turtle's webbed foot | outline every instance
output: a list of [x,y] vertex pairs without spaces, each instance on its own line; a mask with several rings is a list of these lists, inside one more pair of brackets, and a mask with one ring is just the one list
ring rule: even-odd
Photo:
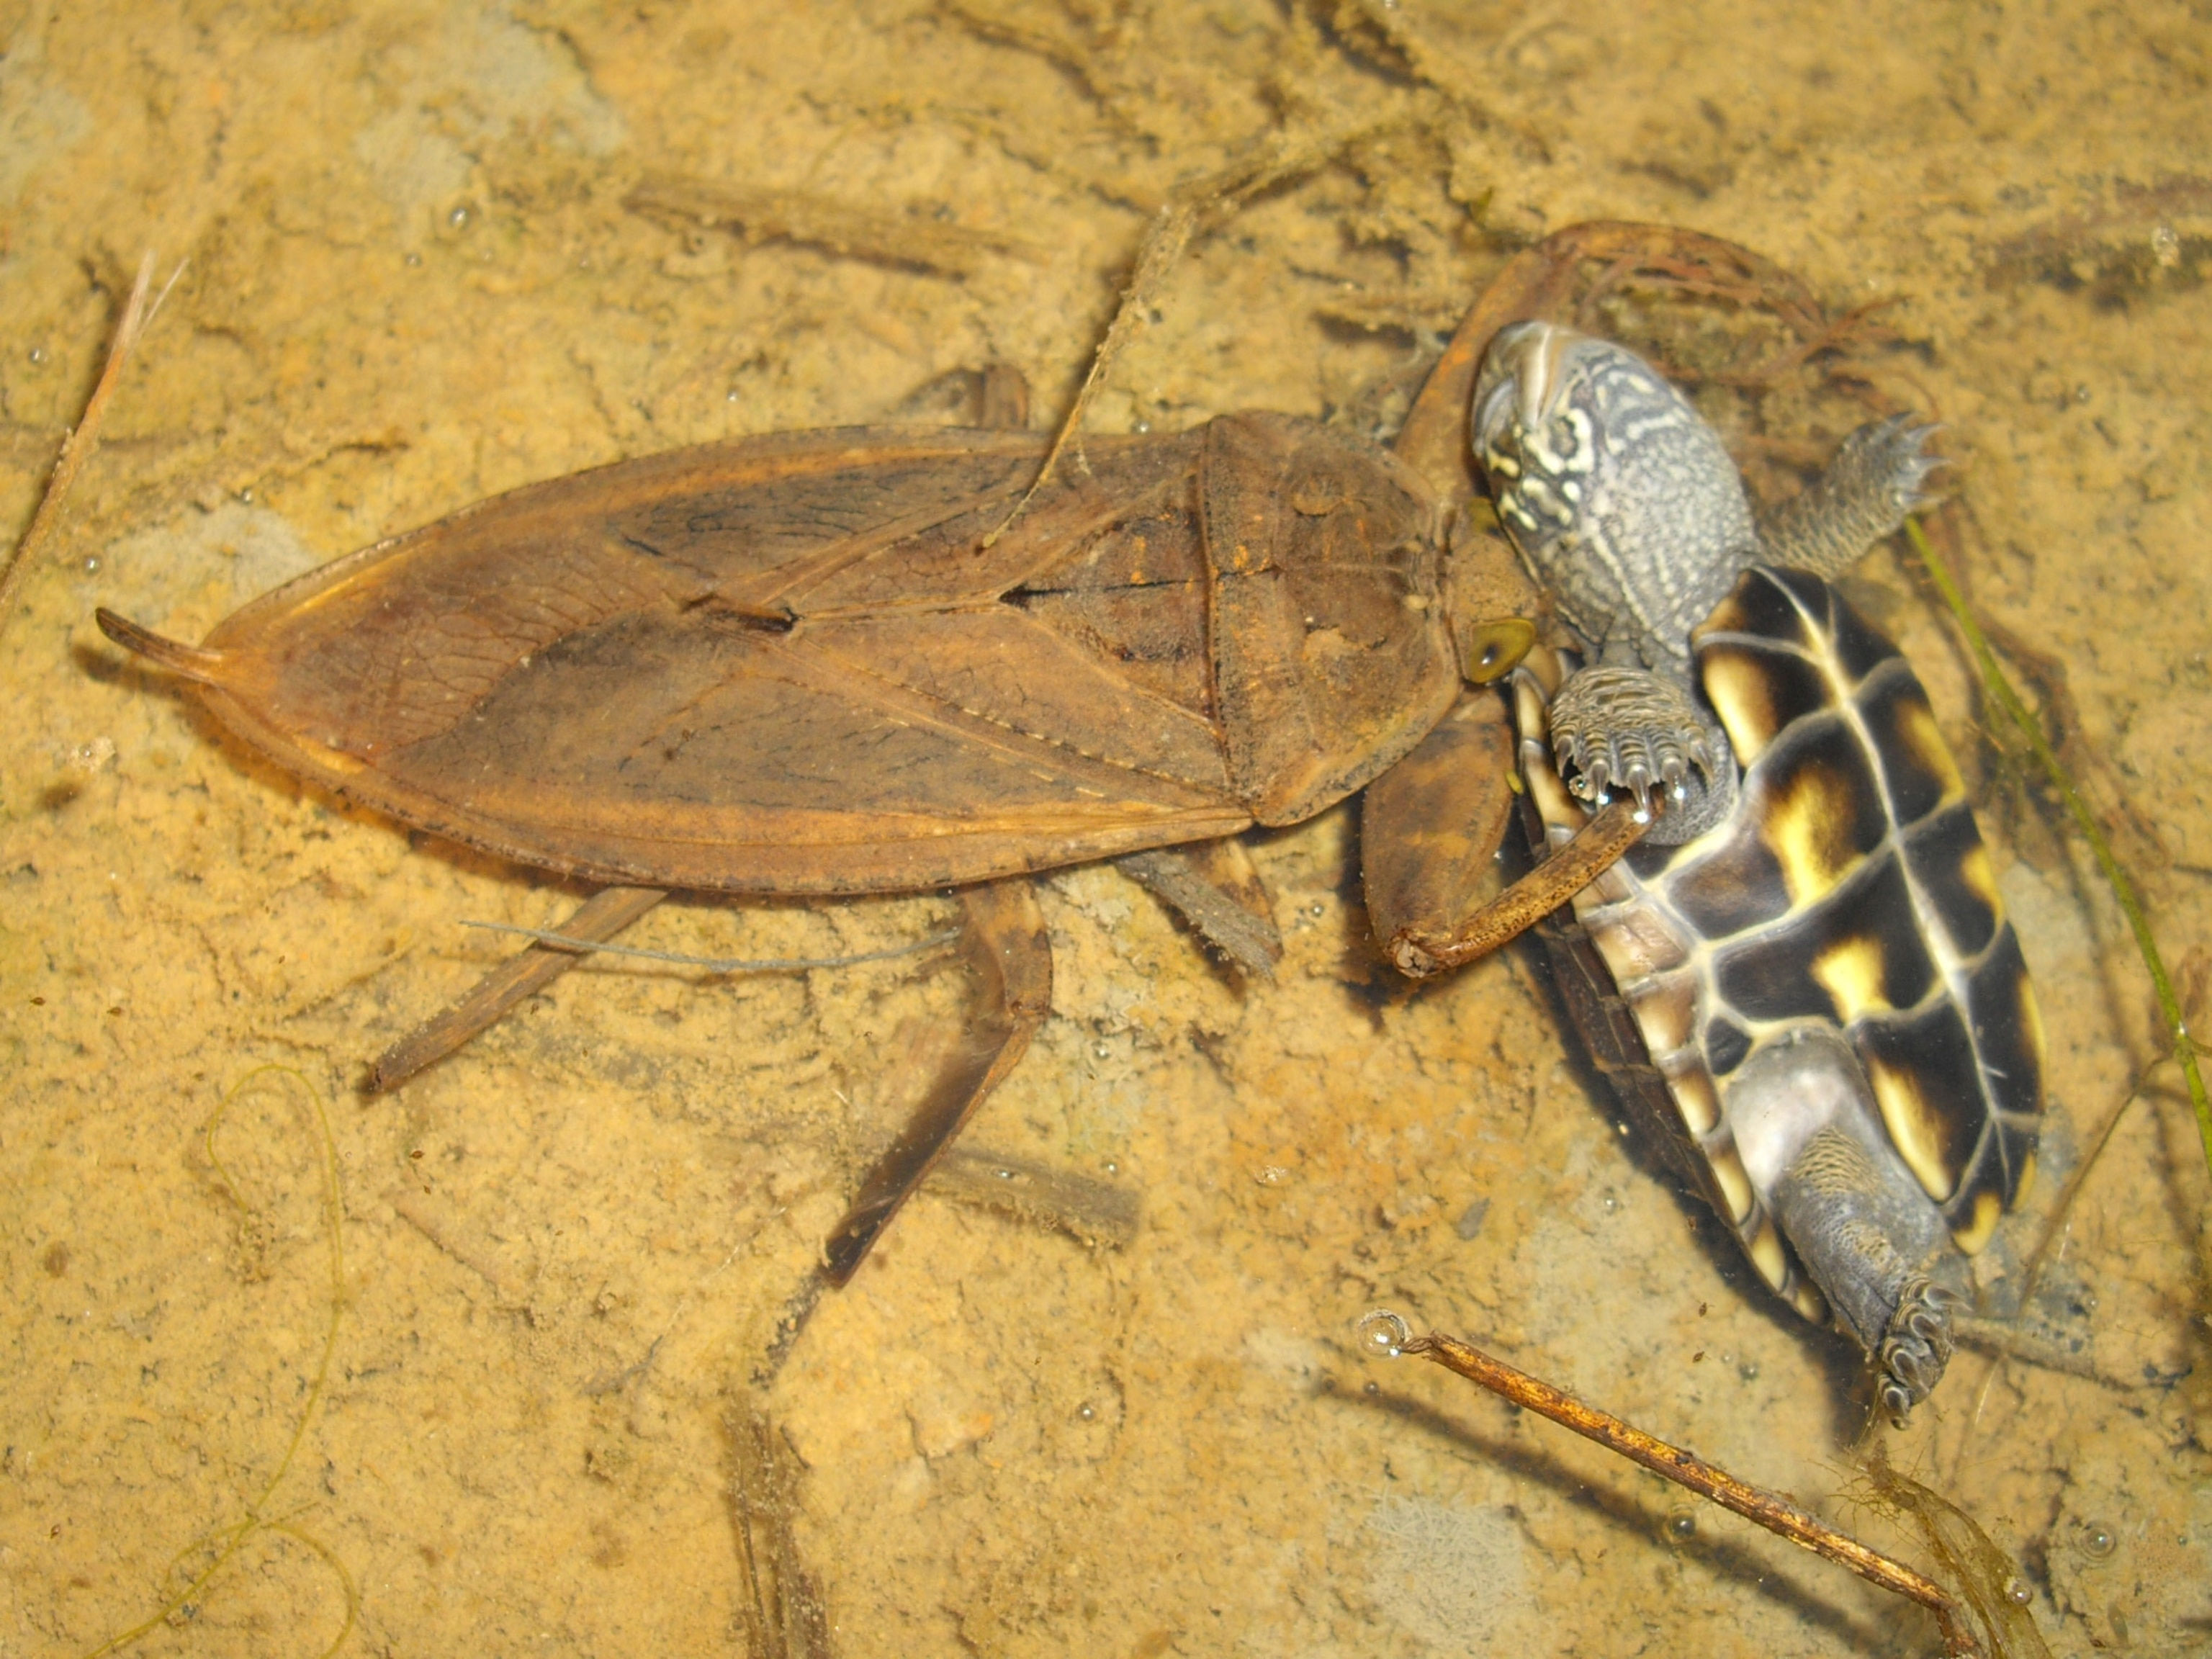
[[1826,471],[1805,491],[1765,517],[1760,525],[1762,556],[1771,564],[1808,569],[1827,579],[1844,574],[1873,544],[1896,531],[1906,516],[1931,504],[1926,480],[1945,460],[1923,452],[1923,445],[1938,428],[1900,414],[1860,427],[1845,438]]
[[1735,769],[1723,732],[1707,721],[1686,688],[1670,678],[1644,669],[1601,665],[1580,671],[1569,678],[1550,706],[1551,733],[1560,770],[1577,796],[1597,805],[1619,790],[1632,795],[1642,815],[1652,811],[1654,791],[1660,796],[1661,823],[1650,837],[1665,843],[1686,840],[1717,822],[1733,796]]
[[1911,416],[1900,414],[1860,427],[1845,438],[1829,469],[1830,476],[1850,476],[1863,479],[1867,491],[1886,501],[1894,515],[1893,524],[1929,505],[1932,499],[1923,488],[1933,471],[1948,464],[1942,457],[1924,453],[1923,445],[1939,428],[1934,424],[1913,424]]
[[1950,1313],[1958,1298],[1923,1276],[1908,1282],[1875,1355],[1881,1371],[1880,1398],[1893,1423],[1902,1427],[1911,1407],[1925,1399],[1941,1377],[1953,1353]]

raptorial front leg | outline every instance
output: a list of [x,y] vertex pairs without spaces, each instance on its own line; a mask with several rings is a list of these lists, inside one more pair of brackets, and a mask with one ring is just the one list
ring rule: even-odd
[[902,1131],[865,1176],[859,1193],[823,1248],[823,1275],[829,1283],[841,1286],[850,1280],[873,1244],[991,1091],[1010,1074],[1051,1008],[1052,948],[1031,881],[1021,877],[962,890],[965,917],[958,951],[977,982],[971,1015],[964,1036]]
[[1232,838],[1133,854],[1115,860],[1115,866],[1184,917],[1207,942],[1250,979],[1270,979],[1282,956],[1283,945],[1268,893],[1242,842]]
[[1488,955],[1568,901],[1646,832],[1627,801],[1597,813],[1578,836],[1500,893],[1495,859],[1511,807],[1514,736],[1504,701],[1495,689],[1472,689],[1412,753],[1368,787],[1362,807],[1362,862],[1365,898],[1375,939],[1386,959],[1408,977],[1426,977]]

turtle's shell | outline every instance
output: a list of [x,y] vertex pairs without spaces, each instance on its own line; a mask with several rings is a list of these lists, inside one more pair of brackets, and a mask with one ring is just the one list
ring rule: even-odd
[[[1976,1252],[2031,1179],[2042,1095],[2042,1028],[2025,965],[1954,761],[1937,731],[1924,690],[1895,647],[1817,576],[1755,565],[1693,636],[1702,683],[1744,773],[1729,817],[1695,840],[1676,847],[1638,846],[1575,900],[1576,915],[1608,969],[1698,1158],[1694,1170],[1769,1285],[1817,1319],[1821,1298],[1796,1265],[1737,1150],[1728,1113],[1729,1079],[1758,1048],[1811,1024],[1842,1030],[1864,1070],[1892,1149],[1944,1218],[1960,1249]],[[1584,813],[1554,772],[1543,723],[1544,688],[1524,678],[1517,711],[1530,797],[1554,846],[1572,834]],[[1589,1031],[1602,1058],[1628,1036]],[[1636,1077],[1615,1075],[1632,1105]]]

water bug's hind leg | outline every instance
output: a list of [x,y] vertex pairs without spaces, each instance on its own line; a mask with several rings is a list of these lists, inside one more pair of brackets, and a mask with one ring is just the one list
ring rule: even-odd
[[1242,842],[1233,838],[1135,853],[1115,860],[1117,867],[1182,916],[1211,945],[1249,979],[1270,980],[1284,951],[1269,895]]
[[1016,878],[962,890],[965,919],[958,949],[977,981],[976,997],[964,1035],[902,1129],[864,1177],[859,1193],[823,1248],[823,1276],[832,1286],[848,1284],[876,1241],[992,1091],[1009,1075],[1050,1010],[1053,959],[1049,939],[1030,879]]
[[1735,800],[1737,769],[1725,734],[1702,709],[1686,685],[1668,675],[1638,667],[1601,665],[1580,670],[1568,678],[1549,706],[1549,726],[1560,773],[1580,799],[1602,804],[1616,791],[1632,796],[1640,812],[1650,813],[1653,792],[1662,797],[1663,810],[1648,837],[1657,845],[1679,845],[1703,833],[1724,818]]
[[1906,515],[1930,504],[1924,486],[1931,471],[1947,464],[1942,457],[1924,453],[1923,445],[1938,428],[1915,424],[1903,414],[1862,426],[1846,437],[1824,472],[1801,494],[1760,517],[1759,526],[1762,559],[1771,565],[1805,569],[1830,580],[1849,570],[1874,544],[1898,530]]
[[[497,1022],[517,1004],[545,988],[582,959],[585,952],[575,945],[540,942],[526,947],[487,974],[469,993],[424,1022],[370,1061],[366,1088],[373,1094],[390,1091]],[[608,942],[666,897],[665,890],[614,885],[592,895],[556,932],[564,939],[593,943]]]

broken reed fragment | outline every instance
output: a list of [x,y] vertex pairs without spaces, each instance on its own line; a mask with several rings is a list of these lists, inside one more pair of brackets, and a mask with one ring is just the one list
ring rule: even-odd
[[1936,1616],[1948,1656],[1980,1656],[1987,1651],[1966,1624],[1960,1602],[1930,1579],[1826,1525],[1780,1494],[1744,1483],[1682,1448],[1675,1447],[1446,1334],[1414,1335],[1401,1315],[1378,1309],[1358,1322],[1361,1350],[1376,1358],[1411,1354],[1429,1359],[1516,1404],[1536,1413],[1825,1558],[1837,1562],[1870,1582],[1929,1608]]
[[97,448],[103,416],[133,349],[185,267],[180,263],[159,295],[148,303],[155,257],[150,249],[143,254],[99,378],[76,427],[64,440],[33,521],[0,568],[0,633],[3,633],[19,587],[53,530],[76,476]]

